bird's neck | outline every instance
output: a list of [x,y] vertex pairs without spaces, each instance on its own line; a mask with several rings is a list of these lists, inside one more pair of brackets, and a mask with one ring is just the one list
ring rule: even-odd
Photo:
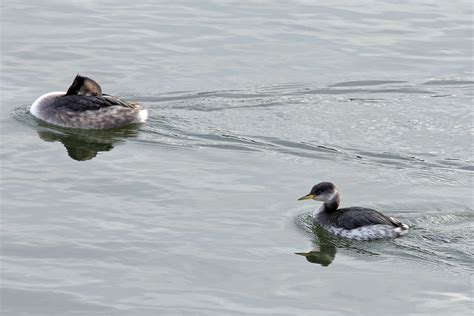
[[320,211],[328,212],[332,212],[336,211],[339,206],[340,202],[339,192],[338,194],[337,190],[329,199],[324,202],[320,209]]
[[336,191],[333,195],[322,204],[320,208],[315,210],[312,214],[314,218],[317,218],[325,215],[326,214],[331,213],[337,210],[339,206],[340,202],[340,197],[338,192]]

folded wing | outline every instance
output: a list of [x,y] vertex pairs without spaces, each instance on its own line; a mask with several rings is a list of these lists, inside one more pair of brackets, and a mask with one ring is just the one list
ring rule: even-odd
[[124,101],[118,98],[106,95],[96,96],[92,95],[88,96],[82,95],[66,95],[57,99],[52,106],[58,109],[64,109],[73,111],[77,112],[81,112],[91,110],[97,110],[108,107],[113,106],[119,106],[133,109],[137,109],[140,107],[136,104]]
[[399,221],[391,217],[386,216],[375,210],[366,208],[358,207],[351,207],[349,208],[338,209],[335,220],[338,225],[347,229],[352,229],[357,228],[362,226],[375,225],[387,225],[395,227],[403,227],[403,224]]

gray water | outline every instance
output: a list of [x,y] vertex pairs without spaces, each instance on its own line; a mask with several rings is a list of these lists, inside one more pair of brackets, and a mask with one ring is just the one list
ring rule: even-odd
[[[473,87],[472,5],[467,1],[367,1],[348,3],[338,1],[316,4],[312,1],[182,1],[176,2],[132,1],[2,1],[1,6],[1,261],[1,311],[7,315],[464,315],[472,313],[473,284],[472,111]],[[77,72],[92,77],[101,84],[104,92],[142,103],[150,110],[147,124],[100,132],[60,129],[38,121],[27,112],[30,104],[44,92],[66,90]],[[392,241],[354,242],[338,239],[313,226],[308,216],[318,203],[295,201],[319,181],[332,181],[338,186],[344,206],[358,205],[376,208],[409,224],[410,234]]]

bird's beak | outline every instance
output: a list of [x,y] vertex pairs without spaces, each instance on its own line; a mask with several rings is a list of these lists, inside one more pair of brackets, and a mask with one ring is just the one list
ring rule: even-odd
[[314,199],[315,195],[313,194],[310,194],[306,195],[298,199],[299,200],[305,200]]

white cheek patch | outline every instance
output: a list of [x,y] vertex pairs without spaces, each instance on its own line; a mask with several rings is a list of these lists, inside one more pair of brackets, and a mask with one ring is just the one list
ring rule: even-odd
[[317,195],[315,199],[315,200],[324,202],[329,201],[335,200],[338,195],[337,189],[336,191],[331,194],[325,193],[326,194]]
[[337,190],[335,191],[330,195],[328,200],[334,200],[338,194]]

